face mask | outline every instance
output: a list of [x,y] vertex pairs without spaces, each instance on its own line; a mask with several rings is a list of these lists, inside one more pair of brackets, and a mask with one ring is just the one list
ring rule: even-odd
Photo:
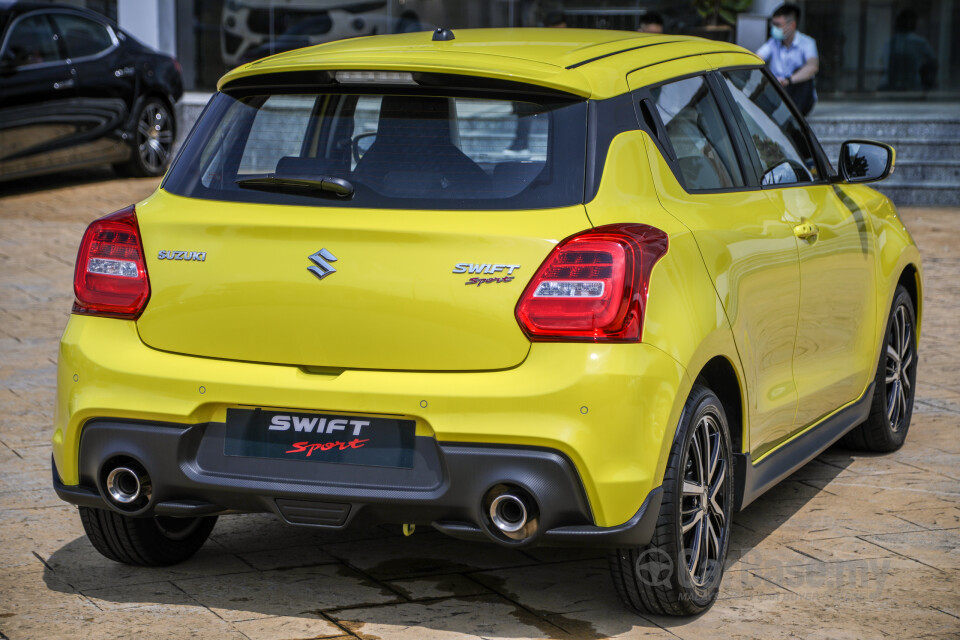
[[771,25],[770,30],[770,34],[773,39],[777,41],[783,41],[784,37],[784,31],[779,27],[775,25]]

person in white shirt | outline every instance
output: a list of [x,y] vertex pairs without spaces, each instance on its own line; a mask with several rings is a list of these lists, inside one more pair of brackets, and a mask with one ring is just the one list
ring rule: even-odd
[[770,70],[779,81],[804,115],[808,114],[816,102],[814,79],[819,69],[819,59],[816,42],[813,38],[798,31],[797,26],[801,13],[799,7],[793,4],[784,4],[774,11],[771,21],[771,37],[757,50],[757,54],[766,62]]

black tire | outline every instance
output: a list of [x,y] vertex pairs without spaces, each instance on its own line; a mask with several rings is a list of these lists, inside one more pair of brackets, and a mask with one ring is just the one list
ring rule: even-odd
[[167,168],[172,157],[173,146],[176,134],[176,121],[170,107],[165,101],[157,97],[148,96],[140,100],[135,106],[128,133],[131,137],[132,146],[130,158],[127,162],[113,165],[114,170],[120,175],[134,177],[154,177],[163,175]]
[[[608,554],[611,576],[618,594],[627,607],[639,613],[659,615],[692,615],[702,612],[714,602],[718,594],[729,541],[733,495],[733,464],[728,424],[722,405],[716,395],[706,387],[695,384],[685,404],[663,480],[663,499],[653,538],[648,546],[619,549]],[[706,486],[708,490],[692,491],[692,485]],[[697,466],[705,453],[709,464]],[[696,477],[707,478],[706,482],[695,483]],[[690,547],[698,542],[707,546]]]
[[81,521],[90,542],[103,556],[120,563],[141,566],[168,566],[184,561],[196,553],[208,538],[217,520],[216,516],[190,518],[156,517],[129,517],[109,510],[84,507],[79,507]]
[[897,286],[887,323],[875,378],[875,389],[869,416],[866,421],[847,434],[841,443],[852,449],[874,452],[891,452],[900,448],[905,440],[909,427],[914,405],[917,367],[917,345],[915,312],[913,302],[904,286]]

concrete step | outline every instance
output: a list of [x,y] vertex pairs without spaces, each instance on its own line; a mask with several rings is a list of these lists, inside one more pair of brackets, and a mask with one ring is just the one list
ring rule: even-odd
[[808,121],[818,138],[842,138],[846,139],[863,138],[891,142],[897,140],[922,139],[960,139],[960,113],[953,117],[946,117],[942,119],[922,118],[918,119],[898,118],[867,118],[863,119],[841,118],[810,118]]
[[[892,145],[896,150],[898,166],[902,161],[960,161],[960,136],[953,138],[896,140],[886,139],[879,136],[859,136],[863,138],[877,140]],[[831,138],[818,136],[819,140],[831,162],[835,163],[839,157],[840,144],[849,138],[841,137]]]
[[891,178],[895,184],[921,182],[935,184],[945,184],[960,186],[960,160],[926,161],[898,160]]

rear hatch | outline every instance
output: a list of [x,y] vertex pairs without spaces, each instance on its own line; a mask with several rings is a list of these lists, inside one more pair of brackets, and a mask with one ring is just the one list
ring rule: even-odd
[[[510,368],[524,360],[530,344],[514,318],[514,307],[524,287],[558,240],[589,226],[582,206],[545,211],[516,212],[386,211],[345,209],[322,211],[299,207],[278,207],[267,216],[260,205],[205,202],[159,193],[137,209],[152,290],[150,301],[137,324],[142,340],[151,347],[172,352],[227,359],[326,367],[425,370],[470,370]],[[324,249],[335,261],[319,256],[334,271],[319,279],[326,267],[310,259]]]
[[[143,342],[156,349],[205,357],[317,367],[410,370],[487,370],[513,367],[524,360],[530,346],[513,311],[523,288],[558,241],[590,226],[582,202],[585,103],[435,97],[304,94],[217,96],[158,193],[137,208],[151,287],[151,298],[137,325]],[[527,147],[507,152],[523,134]],[[520,119],[530,120],[526,132],[517,130]]]

